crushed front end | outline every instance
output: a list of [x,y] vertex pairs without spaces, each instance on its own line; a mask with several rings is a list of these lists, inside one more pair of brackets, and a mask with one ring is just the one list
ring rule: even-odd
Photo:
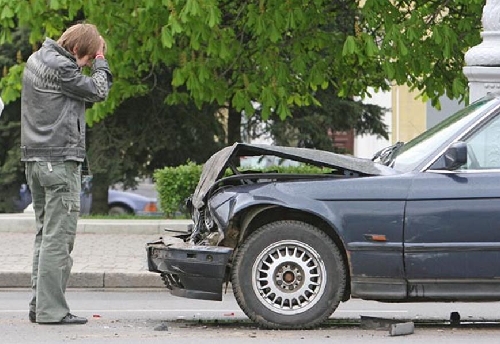
[[148,267],[149,271],[160,273],[166,287],[170,290],[173,295],[188,298],[210,300],[222,300],[222,287],[226,273],[226,268],[232,249],[227,247],[207,246],[191,244],[183,238],[175,237],[166,237],[150,243],[146,245],[147,253]]
[[[190,210],[194,224],[188,232],[177,236],[165,236],[146,245],[149,272],[160,273],[165,284],[173,295],[189,298],[211,300],[222,300],[223,283],[227,281],[233,250],[236,249],[241,238],[239,232],[231,231],[235,209],[235,200],[239,194],[238,200],[243,203],[253,200],[246,197],[247,187],[279,180],[291,180],[337,176],[370,175],[385,174],[393,171],[389,167],[378,165],[372,162],[329,152],[300,148],[242,144],[238,143],[224,148],[212,156],[204,165],[198,185],[187,205]],[[271,155],[284,159],[292,159],[300,163],[332,169],[331,174],[321,175],[266,173],[243,172],[238,169],[240,158],[246,156],[259,156],[261,155]],[[225,176],[226,171],[231,171],[233,175]]]
[[172,295],[188,298],[210,300],[222,300],[222,288],[227,276],[228,265],[233,249],[228,247],[218,246],[224,238],[224,234],[209,216],[207,208],[197,209],[193,207],[192,203],[189,199],[187,206],[191,213],[194,224],[184,233],[173,236],[169,235],[168,230],[163,237],[146,245],[148,265],[149,271],[160,273],[166,287],[170,290]]

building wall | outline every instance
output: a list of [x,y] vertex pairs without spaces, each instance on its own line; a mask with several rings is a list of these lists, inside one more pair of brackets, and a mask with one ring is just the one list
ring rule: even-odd
[[393,128],[390,142],[395,143],[400,141],[407,142],[426,130],[427,115],[426,117],[427,105],[420,98],[416,98],[417,96],[416,92],[411,92],[407,86],[393,86],[392,91],[392,122]]
[[[362,158],[370,158],[378,151],[390,145],[390,140],[385,139],[374,135],[356,135],[354,142],[354,146],[353,155]],[[363,103],[377,105],[387,110],[383,120],[388,127],[389,137],[391,136],[392,127],[391,118],[391,92],[376,92],[372,89],[368,89],[371,96],[372,97],[363,99]]]
[[444,96],[440,98],[441,109],[437,109],[432,106],[430,101],[424,102],[418,97],[418,93],[410,91],[408,87],[404,86],[393,86],[391,92],[371,92],[373,98],[369,98],[362,100],[366,103],[374,104],[388,109],[384,122],[388,125],[389,136],[389,140],[378,138],[373,135],[359,135],[355,137],[354,146],[354,155],[363,158],[371,158],[374,153],[385,147],[398,141],[407,142],[451,115],[465,107],[465,103],[460,103],[456,100],[451,100]]

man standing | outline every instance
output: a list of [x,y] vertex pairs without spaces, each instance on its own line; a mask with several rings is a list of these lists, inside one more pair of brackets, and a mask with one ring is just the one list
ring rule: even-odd
[[[85,158],[85,103],[102,101],[106,99],[112,82],[112,76],[105,56],[105,43],[95,26],[91,24],[77,24],[67,29],[57,41],[47,38],[40,49],[30,56],[24,69],[21,102],[21,160],[25,162],[25,171],[28,184],[31,190],[36,222],[36,231],[31,282],[33,294],[29,306],[29,321],[44,324],[85,324],[88,319],[71,314],[65,296],[65,291],[73,262],[71,256],[75,238],[80,205],[81,177],[81,165]],[[82,74],[82,69],[85,65],[92,68],[90,76]]]

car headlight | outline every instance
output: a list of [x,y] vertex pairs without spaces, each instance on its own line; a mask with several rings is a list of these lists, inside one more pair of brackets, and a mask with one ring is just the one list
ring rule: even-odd
[[214,222],[213,217],[212,217],[208,208],[207,206],[204,211],[204,223],[206,228],[211,231],[214,226]]

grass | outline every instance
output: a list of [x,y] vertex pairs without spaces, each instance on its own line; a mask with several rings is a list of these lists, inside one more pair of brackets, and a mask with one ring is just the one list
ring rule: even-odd
[[80,219],[88,219],[111,220],[155,220],[178,219],[189,219],[189,217],[184,215],[179,214],[175,216],[170,216],[168,217],[164,215],[126,215],[128,214],[120,215],[115,215],[111,216],[106,214],[95,214],[91,215],[84,215],[80,216]]
[[110,220],[162,220],[168,219],[164,216],[150,216],[128,215],[117,215],[113,216],[102,214],[101,215],[97,214],[98,215],[86,215],[80,216],[80,219],[98,219],[103,220],[101,219]]

